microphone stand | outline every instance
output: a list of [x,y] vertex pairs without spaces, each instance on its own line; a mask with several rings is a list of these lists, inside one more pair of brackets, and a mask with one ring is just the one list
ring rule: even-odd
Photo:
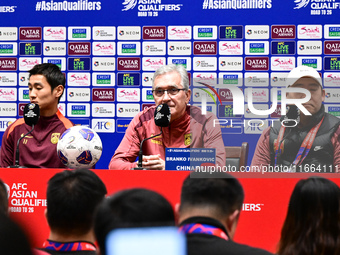
[[139,159],[138,158],[138,163],[137,167],[133,168],[133,170],[145,170],[147,169],[143,168],[142,164],[143,158],[143,153],[142,148],[144,141],[148,140],[155,137],[160,136],[162,133],[162,126],[161,128],[161,132],[158,134],[142,140],[141,144],[140,145],[140,149],[138,157]]
[[15,165],[13,166],[9,166],[9,168],[28,168],[25,166],[20,166],[19,163],[19,144],[22,139],[28,135],[33,132],[34,128],[34,124],[33,123],[32,127],[31,131],[30,131],[26,134],[19,138],[17,142],[16,152],[15,159]]

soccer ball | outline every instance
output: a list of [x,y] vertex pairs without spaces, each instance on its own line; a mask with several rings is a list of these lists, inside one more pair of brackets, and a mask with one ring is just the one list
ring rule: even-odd
[[102,143],[100,138],[98,134],[93,130],[87,127],[81,126],[73,126],[65,131],[62,135],[58,142],[57,147],[57,152],[60,159],[63,164],[70,168],[91,168],[100,159],[102,152]]

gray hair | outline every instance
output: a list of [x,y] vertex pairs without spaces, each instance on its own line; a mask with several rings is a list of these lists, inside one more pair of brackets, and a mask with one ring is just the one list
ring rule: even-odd
[[165,65],[157,69],[154,74],[153,78],[153,82],[152,86],[154,87],[154,82],[156,78],[160,75],[164,75],[164,74],[172,72],[176,72],[180,75],[181,79],[181,84],[185,90],[188,90],[189,88],[189,81],[188,74],[185,68],[181,65],[169,64],[171,65]]

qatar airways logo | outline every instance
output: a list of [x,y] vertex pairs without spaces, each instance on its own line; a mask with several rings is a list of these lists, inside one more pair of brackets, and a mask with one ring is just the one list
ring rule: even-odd
[[269,68],[269,58],[267,57],[246,57],[245,60],[245,70],[249,71],[262,70],[268,70]]
[[143,28],[143,40],[165,40],[166,38],[166,27],[164,26],[146,26],[144,27]]
[[85,42],[79,43],[69,42],[68,45],[68,54],[71,55],[90,55],[91,51],[91,47],[89,42]]
[[19,28],[19,39],[22,40],[41,40],[42,38],[42,28],[40,27],[23,27]]

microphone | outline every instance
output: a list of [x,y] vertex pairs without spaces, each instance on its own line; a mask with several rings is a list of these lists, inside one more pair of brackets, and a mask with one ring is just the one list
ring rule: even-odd
[[155,124],[160,127],[161,127],[161,131],[159,134],[152,136],[148,138],[143,139],[140,145],[140,149],[138,157],[139,157],[138,162],[138,166],[132,169],[135,170],[146,170],[142,165],[143,157],[143,153],[142,148],[144,141],[148,140],[155,137],[160,136],[162,133],[162,128],[165,127],[169,126],[171,118],[171,114],[169,106],[166,104],[160,104],[162,105],[158,105],[155,110],[154,117]]
[[40,110],[39,105],[32,103],[28,103],[30,104],[26,104],[24,108],[24,120],[26,124],[34,128],[34,124],[35,126],[38,122],[40,115]]
[[165,127],[169,126],[171,118],[171,115],[169,106],[166,104],[161,104],[156,107],[156,112],[155,110],[154,116],[155,124],[160,127]]
[[300,111],[297,107],[296,105],[287,105],[287,113],[283,121],[286,123],[287,123],[287,127],[293,127],[300,123]]
[[25,137],[29,135],[34,130],[34,126],[38,123],[40,115],[40,110],[39,105],[32,103],[28,103],[30,104],[26,104],[24,108],[24,120],[26,124],[32,127],[31,131],[19,138],[17,142],[16,152],[15,159],[15,164],[14,166],[10,166],[10,168],[21,168],[25,166],[19,166],[19,145],[21,140]]

